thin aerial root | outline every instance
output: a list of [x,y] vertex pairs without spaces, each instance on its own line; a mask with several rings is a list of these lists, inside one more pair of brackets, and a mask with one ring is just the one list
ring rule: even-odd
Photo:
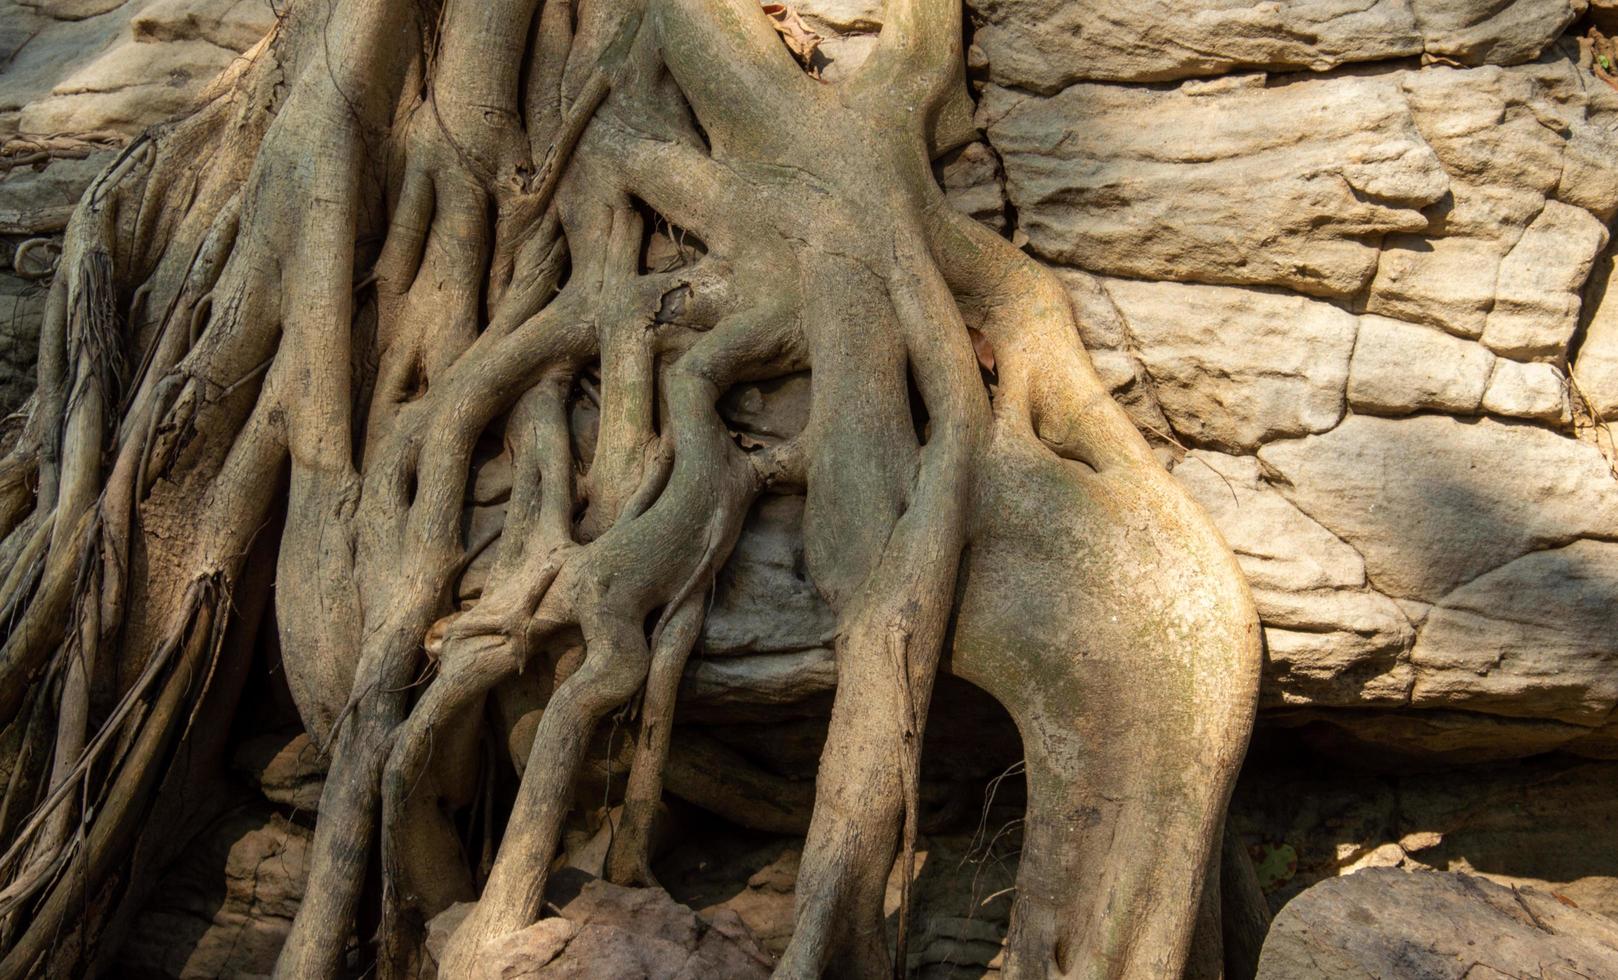
[[902,628],[895,627],[888,634],[888,645],[893,661],[899,696],[897,715],[900,728],[898,742],[903,809],[900,851],[900,888],[896,950],[894,965],[896,980],[905,980],[908,974],[907,948],[911,915],[911,884],[914,879],[919,815],[920,753],[918,715],[908,651],[908,637]]
[[692,594],[688,589],[673,615],[660,621],[654,638],[651,666],[647,677],[640,724],[623,803],[623,820],[613,839],[607,858],[606,875],[613,883],[629,885],[657,885],[650,868],[653,825],[662,796],[664,769],[668,760],[676,695],[686,660],[699,635],[705,612],[705,594]]
[[195,348],[212,310],[213,300],[213,295],[211,291],[201,296],[192,307],[188,322],[188,348]]
[[188,593],[180,619],[188,627],[173,634],[147,663],[146,668],[120,700],[83,753],[37,808],[31,818],[18,833],[6,851],[0,855],[0,869],[10,866],[24,851],[25,847],[42,828],[57,805],[74,789],[120,732],[122,724],[131,714],[185,642],[189,625],[202,604],[205,592],[203,585],[207,579],[197,581]]

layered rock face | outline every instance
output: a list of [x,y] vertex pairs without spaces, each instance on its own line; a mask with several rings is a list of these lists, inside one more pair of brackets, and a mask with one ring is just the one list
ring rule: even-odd
[[[1278,719],[1328,718],[1376,742],[1451,757],[1529,754],[1559,745],[1598,755],[1618,752],[1618,603],[1618,492],[1605,416],[1618,416],[1618,299],[1608,301],[1609,227],[1618,203],[1618,94],[1593,71],[1583,0],[1315,2],[1255,5],[1214,0],[1167,4],[978,0],[970,59],[984,140],[950,154],[940,172],[956,205],[1014,236],[1065,277],[1098,367],[1183,481],[1215,515],[1253,582],[1270,650],[1264,703]],[[77,197],[124,140],[190,105],[205,84],[265,32],[275,14],[264,0],[5,0],[0,13],[0,133],[8,166],[0,181],[0,409],[14,408],[26,394],[51,253],[48,242],[16,256],[24,240],[59,233]],[[825,625],[800,595],[753,583],[758,613],[785,601],[802,615],[710,625],[715,652],[774,655],[773,669],[830,680],[826,659],[789,665],[782,652],[822,650]],[[798,6],[825,39],[823,75],[833,80],[861,60],[882,17],[878,0],[816,0]]]
[[1264,699],[1274,719],[1325,718],[1379,744],[1448,758],[1530,754],[1558,746],[1601,756],[1618,750],[1618,603],[1618,490],[1604,418],[1618,413],[1618,298],[1607,298],[1610,224],[1618,204],[1618,93],[1593,72],[1581,0],[1246,4],[1217,0],[1132,4],[981,0],[974,63],[982,77],[979,121],[1002,164],[1009,209],[1031,252],[1064,269],[1098,365],[1185,484],[1214,515],[1251,577],[1270,653]]

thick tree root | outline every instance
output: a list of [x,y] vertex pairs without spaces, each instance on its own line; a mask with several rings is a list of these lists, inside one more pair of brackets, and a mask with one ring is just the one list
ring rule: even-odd
[[[535,921],[589,740],[606,714],[638,704],[638,724],[608,876],[649,885],[652,822],[664,790],[713,792],[739,810],[770,785],[670,745],[676,695],[714,586],[757,496],[784,485],[804,491],[807,572],[837,615],[838,686],[797,888],[796,929],[776,975],[877,977],[905,969],[908,894],[895,957],[883,943],[882,893],[895,859],[910,867],[920,820],[919,753],[938,669],[972,680],[1007,705],[1025,740],[1031,799],[1007,976],[1170,976],[1186,961],[1202,882],[1254,709],[1258,639],[1252,607],[1229,552],[1106,395],[1087,362],[1062,288],[1026,256],[945,205],[930,160],[970,137],[958,3],[889,0],[878,46],[858,73],[833,87],[803,73],[754,0],[496,0],[422,7],[391,0],[301,0],[194,113],[128,148],[74,217],[48,310],[34,410],[0,472],[0,723],[7,777],[0,828],[17,840],[0,860],[0,977],[101,967],[162,847],[142,846],[141,819],[175,807],[169,787],[202,778],[175,750],[224,733],[194,729],[229,701],[208,678],[239,677],[252,643],[231,641],[273,588],[280,660],[305,727],[330,756],[305,897],[275,973],[284,979],[341,976],[354,954],[384,978],[417,975],[428,920],[455,902],[477,902],[449,944],[441,976],[470,976],[487,943]],[[807,429],[784,443],[734,433],[717,406],[733,386],[808,371],[813,391]],[[503,738],[520,783],[505,824],[470,835],[457,815],[482,800],[474,757]],[[473,533],[465,518],[492,445],[512,473],[503,527]],[[261,528],[274,528],[274,583],[244,565]],[[980,373],[969,324],[995,347],[997,375]],[[461,589],[484,548],[495,557],[474,601]],[[803,800],[756,817],[801,830]],[[369,868],[381,869],[380,909],[365,907]],[[663,238],[679,239],[676,261],[651,267]],[[490,698],[509,731],[489,732]]]

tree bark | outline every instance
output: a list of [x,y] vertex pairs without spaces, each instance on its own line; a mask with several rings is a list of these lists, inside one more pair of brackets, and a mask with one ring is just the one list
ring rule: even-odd
[[[1031,797],[1005,976],[1161,977],[1181,970],[1254,708],[1260,647],[1253,607],[1230,552],[1107,395],[1081,346],[1065,292],[1034,260],[945,204],[931,161],[971,136],[956,2],[889,0],[876,50],[851,78],[829,85],[803,71],[755,0],[300,0],[194,112],[137,140],[92,188],[71,222],[41,346],[39,389],[23,438],[0,466],[0,603],[11,626],[0,654],[0,706],[9,783],[0,815],[0,977],[86,974],[105,961],[146,864],[129,862],[178,758],[223,739],[212,678],[252,652],[226,637],[271,591],[287,682],[306,728],[329,757],[305,897],[275,973],[283,979],[342,976],[361,919],[378,920],[377,974],[415,976],[427,921],[455,901],[477,903],[449,944],[443,976],[469,976],[486,943],[536,920],[586,743],[605,714],[641,698],[623,827],[607,863],[615,880],[648,885],[651,818],[661,797],[676,690],[715,582],[759,494],[801,489],[808,574],[836,614],[838,686],[797,888],[796,929],[776,975],[881,977],[905,965],[882,941],[883,886],[894,863],[914,860],[921,744],[938,670],[970,679],[1006,705],[1025,740]],[[487,878],[450,815],[471,803],[486,702],[528,669],[542,673],[547,696]],[[740,439],[717,409],[732,386],[808,371],[813,392],[807,429],[786,440]],[[510,456],[514,482],[505,524],[493,541],[471,541],[462,526],[475,454],[492,439]],[[455,602],[455,581],[482,548],[494,548],[493,572],[476,604]],[[667,225],[693,241],[673,268],[646,268],[647,239]],[[246,566],[264,528],[277,532],[273,578]],[[582,399],[599,409],[591,439],[573,424]],[[972,329],[994,349],[993,371],[981,368]]]

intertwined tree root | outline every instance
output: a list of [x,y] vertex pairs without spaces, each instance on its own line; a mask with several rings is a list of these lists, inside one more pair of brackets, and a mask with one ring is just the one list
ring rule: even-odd
[[[484,942],[534,922],[587,741],[607,712],[641,698],[624,819],[607,862],[614,880],[649,884],[648,852],[678,682],[718,574],[757,495],[778,487],[806,493],[805,548],[811,578],[838,616],[838,688],[798,885],[796,928],[778,977],[890,975],[881,925],[885,879],[915,848],[920,737],[940,664],[1000,699],[1023,732],[1031,799],[1005,976],[1171,977],[1186,959],[1227,796],[1251,726],[1258,664],[1257,622],[1234,561],[1206,518],[1177,488],[1094,376],[1061,287],[1022,252],[945,206],[930,160],[970,136],[958,5],[944,0],[890,0],[878,49],[851,79],[829,86],[803,72],[753,0],[449,0],[304,0],[212,90],[201,110],[136,142],[96,184],[74,218],[53,289],[29,424],[0,471],[0,604],[9,627],[0,661],[0,758],[8,782],[0,815],[0,978],[105,970],[128,912],[181,835],[166,825],[223,735],[271,588],[286,679],[306,727],[330,756],[305,897],[276,973],[285,979],[341,975],[360,921],[373,924],[380,976],[415,976],[427,920],[456,901],[477,902],[450,942],[441,976],[468,976]],[[525,670],[539,672],[545,703],[496,738],[519,747],[520,790],[486,874],[452,815],[471,801],[487,697],[501,697]],[[715,407],[730,387],[807,371],[813,388],[808,428],[786,441],[738,439]],[[462,526],[475,454],[499,439],[514,473],[506,523],[494,541],[470,541]],[[455,604],[455,582],[482,547],[494,548],[493,570],[476,604]],[[648,269],[649,221],[690,240],[679,261]],[[968,325],[994,349],[993,383],[979,367]],[[581,398],[599,408],[593,433],[576,425]],[[365,882],[380,854],[380,909]]]

